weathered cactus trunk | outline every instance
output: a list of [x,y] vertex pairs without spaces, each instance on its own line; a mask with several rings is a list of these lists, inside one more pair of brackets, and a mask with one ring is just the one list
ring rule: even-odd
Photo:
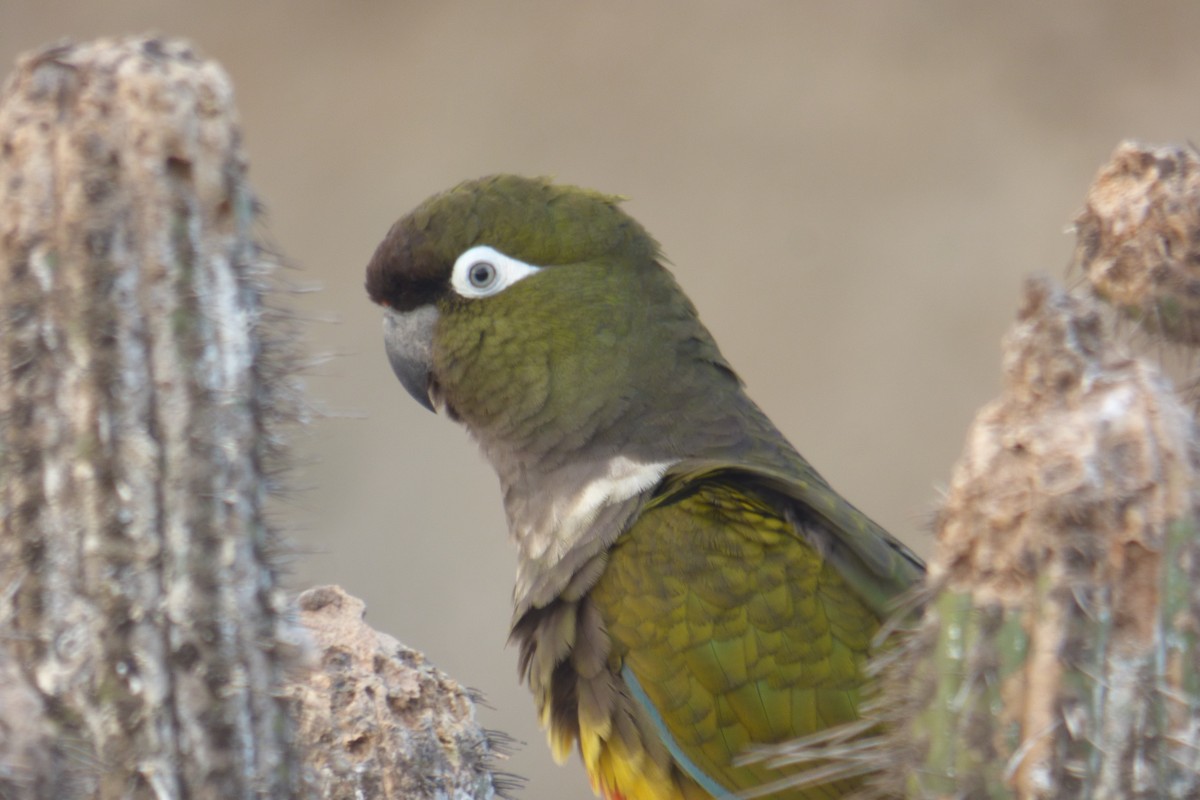
[[937,541],[926,584],[907,607],[924,609],[917,627],[893,638],[876,663],[880,692],[864,723],[752,754],[771,763],[818,762],[827,771],[873,775],[866,796],[922,798],[1200,798],[1200,451],[1192,413],[1153,362],[1131,355],[1128,334],[1095,299],[1105,299],[1149,334],[1194,347],[1200,339],[1200,160],[1193,148],[1148,148],[1125,142],[1101,171],[1077,222],[1077,259],[1095,296],[1069,295],[1044,278],[1029,281],[1017,322],[1004,341],[1004,394],[978,413],[936,523]]
[[[284,705],[277,693],[289,658],[281,621],[281,598],[269,559],[274,537],[263,513],[283,406],[283,356],[263,331],[265,262],[250,233],[255,216],[227,77],[176,41],[130,39],[48,49],[21,62],[0,96],[0,620],[6,657],[18,663],[31,713],[24,724],[6,715],[5,724],[28,739],[11,768],[0,772],[5,797],[204,798],[296,797],[301,786]],[[52,771],[38,769],[38,741],[58,748]]]
[[475,717],[474,695],[426,661],[424,655],[367,626],[363,620],[366,605],[334,585],[310,589],[298,597],[300,620],[312,635],[319,652],[320,668],[289,687],[303,759],[313,774],[320,798],[368,798],[372,800],[512,800],[523,786],[521,778],[497,770],[498,760],[504,758],[514,742],[501,733],[481,729]]
[[939,519],[937,552],[930,566],[931,598],[921,630],[905,655],[906,691],[914,703],[912,719],[898,734],[913,750],[906,794],[911,797],[1074,798],[1162,798],[1200,795],[1200,657],[1195,625],[1200,616],[1200,546],[1196,526],[1196,447],[1191,417],[1153,367],[1123,354],[1106,339],[1097,308],[1037,280],[1028,287],[1020,319],[1006,341],[1006,392],[977,416]]
[[[228,78],[179,42],[130,38],[51,48],[22,61],[0,97],[0,799],[79,800],[102,798],[463,798],[510,797],[521,781],[493,770],[506,748],[504,737],[479,728],[471,695],[410,650],[362,623],[363,605],[334,587],[311,591],[285,613],[270,555],[279,545],[263,509],[274,477],[285,465],[280,428],[297,416],[292,324],[270,306],[266,283],[272,265],[253,241],[254,201],[248,187]],[[297,634],[284,618],[306,625],[309,635]]]
[[[1069,296],[1043,280],[1030,283],[1018,322],[1005,341],[1005,394],[978,414],[939,518],[937,550],[931,563],[927,616],[899,663],[894,698],[906,698],[906,720],[893,736],[910,770],[899,777],[909,797],[1073,798],[1200,798],[1200,497],[1196,430],[1188,409],[1152,364],[1132,356],[1092,299]],[[1200,282],[1200,162],[1191,148],[1150,148],[1125,142],[1101,171],[1079,218],[1077,259],[1094,292],[1151,333],[1193,346],[1198,342],[1195,306]]]

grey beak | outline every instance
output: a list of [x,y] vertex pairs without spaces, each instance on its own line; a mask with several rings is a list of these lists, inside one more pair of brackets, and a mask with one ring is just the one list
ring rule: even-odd
[[400,312],[390,309],[386,309],[383,321],[385,348],[394,373],[411,396],[430,411],[435,411],[429,392],[432,363],[432,338],[438,315],[435,306],[427,305],[407,312]]

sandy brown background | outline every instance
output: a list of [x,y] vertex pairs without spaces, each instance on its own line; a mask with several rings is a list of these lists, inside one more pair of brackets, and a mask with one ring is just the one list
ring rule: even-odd
[[1064,231],[1097,167],[1124,136],[1171,142],[1200,136],[1200,2],[787,2],[606,0],[602,2],[201,2],[0,0],[0,63],[58,37],[155,31],[188,37],[232,73],[270,239],[300,267],[296,280],[322,288],[297,303],[308,317],[306,350],[331,355],[308,379],[315,404],[329,414],[302,437],[296,494],[282,511],[297,540],[291,584],[337,582],[368,601],[370,622],[423,651],[460,681],[487,693],[484,722],[528,742],[510,768],[529,777],[529,800],[590,797],[580,766],[553,767],[505,642],[513,556],[506,543],[495,480],[462,431],[416,406],[393,379],[381,349],[379,315],[362,293],[362,267],[391,222],[423,198],[462,179],[500,170],[543,174],[629,196],[628,209],[658,236],[684,285],[758,401],[836,486],[898,535],[927,551],[926,523],[973,412],[999,389],[998,341],[1011,318],[1022,276],[1039,270],[1062,276],[1072,245]]

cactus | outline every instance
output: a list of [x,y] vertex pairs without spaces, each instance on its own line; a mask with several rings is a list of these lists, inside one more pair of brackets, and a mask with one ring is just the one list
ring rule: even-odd
[[1195,796],[1200,790],[1200,694],[1196,690],[1196,621],[1200,618],[1195,439],[1191,416],[1153,365],[1124,354],[1106,335],[1101,315],[1091,302],[1069,296],[1043,279],[1027,285],[1024,307],[1005,344],[1005,392],[978,414],[937,523],[937,549],[930,565],[925,619],[896,665],[901,677],[892,697],[909,697],[908,720],[895,734],[908,750],[905,794],[910,797],[1137,798]]
[[507,798],[521,781],[494,769],[511,744],[503,735],[479,728],[472,695],[392,638],[374,632],[361,620],[364,605],[334,586],[311,590],[287,609],[274,565],[282,537],[268,522],[267,499],[287,466],[286,427],[302,418],[292,318],[277,306],[275,260],[255,242],[256,203],[248,185],[230,83],[221,69],[178,40],[130,38],[53,46],[20,61],[0,100],[0,631],[0,798],[82,800],[117,798]]
[[1095,299],[1102,300],[1152,334],[1189,346],[1197,343],[1195,242],[1200,241],[1200,161],[1192,147],[1150,147],[1125,141],[1098,174],[1076,223],[1076,261],[1088,280],[1092,297],[1069,296],[1045,280],[1030,281],[1017,323],[1005,342],[1005,392],[976,417],[937,523],[937,548],[930,566],[925,620],[894,662],[892,716],[899,719],[890,742],[909,769],[892,771],[893,783],[911,797],[1144,798],[1200,796],[1200,549],[1196,430],[1189,409],[1154,364],[1131,354]]
[[271,555],[277,539],[264,513],[272,471],[280,461],[280,424],[290,417],[287,352],[262,324],[271,313],[264,298],[270,261],[254,243],[255,203],[248,186],[229,80],[221,70],[180,42],[133,38],[53,47],[23,59],[0,96],[0,480],[0,621],[6,630],[4,658],[19,662],[34,713],[21,726],[29,737],[61,747],[54,770],[37,775],[36,763],[17,760],[5,796],[192,797],[295,797],[300,786],[285,704],[276,694],[292,655]]
[[[900,611],[873,669],[881,676],[878,695],[857,727],[754,752],[748,757],[773,763],[817,762],[833,773],[874,774],[865,795],[916,798],[1149,798],[1200,797],[1200,550],[1197,437],[1191,411],[1153,362],[1134,355],[1103,300],[1148,332],[1185,345],[1194,345],[1195,245],[1200,239],[1200,164],[1192,148],[1153,148],[1125,142],[1101,170],[1078,220],[1076,258],[1092,290],[1071,296],[1044,277],[1028,281],[1017,321],[1004,341],[1004,393],[977,414],[936,522],[936,546],[925,585]],[[784,778],[761,795],[790,785]]]

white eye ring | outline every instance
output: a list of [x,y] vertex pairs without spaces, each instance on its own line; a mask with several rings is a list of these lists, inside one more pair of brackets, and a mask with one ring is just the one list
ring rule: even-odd
[[451,284],[456,293],[467,298],[482,298],[497,294],[513,284],[539,271],[541,267],[533,266],[509,256],[489,246],[482,245],[469,248],[457,258],[452,271]]

